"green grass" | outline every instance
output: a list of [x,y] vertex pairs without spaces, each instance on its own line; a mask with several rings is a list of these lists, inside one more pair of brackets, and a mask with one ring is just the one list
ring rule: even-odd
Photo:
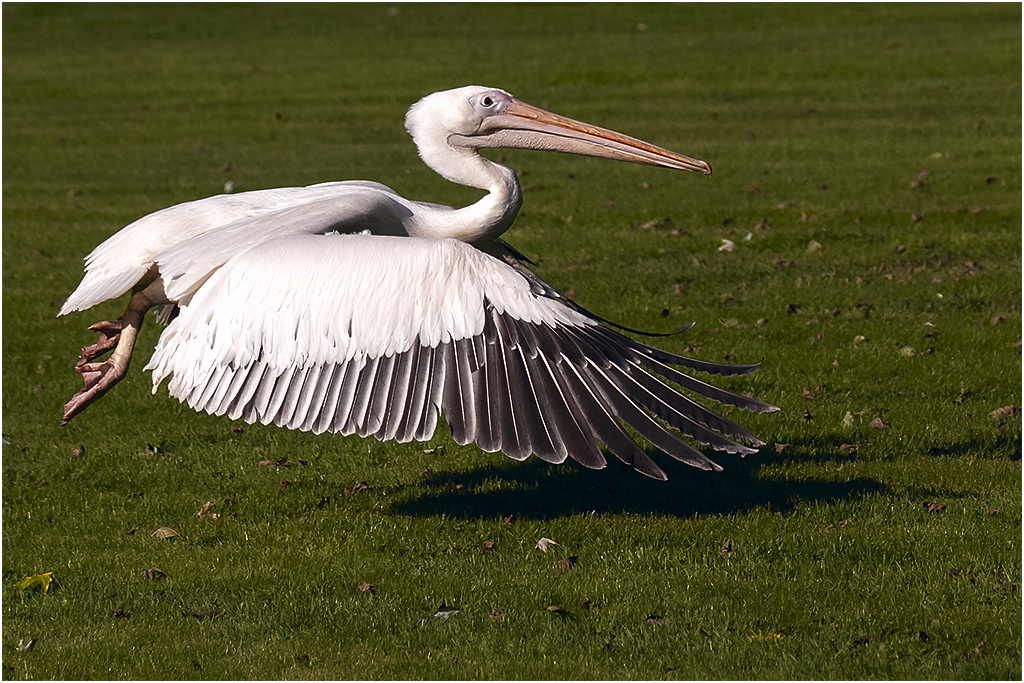
[[[802,678],[989,679],[1021,676],[1021,14],[1020,5],[874,5],[184,6],[3,6],[3,678]],[[533,103],[711,161],[713,178],[557,155],[507,151],[506,163],[525,173],[526,206],[507,238],[538,262],[537,272],[590,309],[626,325],[665,332],[696,320],[695,329],[662,345],[712,360],[764,361],[756,374],[727,383],[781,406],[780,414],[736,416],[770,443],[756,457],[718,457],[727,471],[713,476],[664,462],[671,480],[657,484],[613,465],[603,472],[518,462],[455,445],[441,428],[430,443],[403,445],[243,425],[191,412],[161,392],[152,397],[143,364],[160,330],[150,323],[130,378],[66,428],[58,427],[61,406],[80,386],[73,365],[91,322],[119,316],[123,300],[57,320],[57,307],[79,282],[84,254],[123,225],[163,206],[218,193],[230,179],[237,191],[350,178],[376,179],[411,197],[460,205],[480,196],[436,177],[421,164],[401,125],[406,107],[428,92],[470,83],[500,86]],[[16,590],[15,581],[51,570],[60,585],[46,594]],[[672,224],[637,230],[630,225],[668,216]],[[441,603],[461,609],[453,619],[434,618]],[[151,535],[165,525],[182,534],[170,542]],[[533,549],[541,536],[559,541],[547,554]],[[169,576],[151,581],[142,572],[153,566]],[[195,516],[209,500],[218,519]],[[1010,404],[1017,412],[995,419],[989,413]],[[736,252],[717,252],[723,238],[736,242]],[[292,467],[260,466],[281,457]]]

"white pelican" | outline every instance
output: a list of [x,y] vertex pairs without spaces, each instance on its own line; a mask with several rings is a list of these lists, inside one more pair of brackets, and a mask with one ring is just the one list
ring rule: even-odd
[[[705,408],[664,381],[670,381],[690,393],[748,410],[775,411],[775,406],[713,386],[671,366],[724,375],[751,373],[757,365],[725,365],[687,358],[647,346],[615,332],[525,268],[525,258],[501,239],[522,206],[516,173],[477,154],[482,147],[559,151],[710,174],[709,164],[621,134],[547,112],[519,101],[501,89],[469,86],[426,96],[410,108],[405,123],[425,164],[447,179],[488,192],[482,199],[464,209],[408,200],[378,182],[352,181],[222,195],[173,206],[141,218],[99,245],[86,259],[84,280],[61,308],[60,316],[132,291],[123,317],[93,325],[101,339],[83,349],[77,366],[86,386],[65,405],[64,424],[125,376],[143,315],[156,305],[166,325],[146,370],[153,370],[153,392],[169,376],[169,393],[199,411],[319,433],[329,431],[403,441],[430,439],[442,411],[456,441],[523,460],[533,454],[554,464],[571,457],[589,469],[606,466],[600,445],[644,475],[666,480],[665,473],[623,428],[625,424],[672,458],[702,469],[722,469],[669,428],[721,452],[748,454],[764,443],[746,429]],[[106,362],[92,362],[112,349]]]

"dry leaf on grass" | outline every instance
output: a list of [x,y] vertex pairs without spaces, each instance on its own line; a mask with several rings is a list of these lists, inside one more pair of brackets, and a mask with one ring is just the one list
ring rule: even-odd
[[989,417],[993,419],[1000,419],[1011,416],[1015,413],[1017,409],[1014,405],[1007,405],[992,411],[989,413]]
[[571,555],[558,561],[557,566],[561,571],[566,571],[572,568],[578,561],[578,556],[574,555]]
[[225,610],[205,610],[192,613],[192,616],[197,619],[217,619],[226,614]]
[[923,511],[931,513],[938,513],[942,512],[946,510],[946,506],[938,503],[934,501],[925,501],[922,505]]
[[180,533],[169,527],[160,527],[153,532],[152,536],[162,539],[168,540],[180,537]]
[[784,259],[780,256],[776,255],[773,260],[774,265],[778,266],[784,269],[788,269],[795,266],[795,262],[791,260]]
[[15,583],[14,587],[20,590],[26,590],[36,588],[41,588],[44,593],[48,592],[51,584],[53,580],[51,571],[43,574],[29,576]]
[[731,540],[727,540],[722,546],[719,552],[720,556],[725,557],[729,557],[733,552],[733,543]]
[[434,618],[444,620],[451,618],[458,615],[460,611],[459,608],[448,606],[442,602],[438,609],[433,615]]
[[543,552],[547,552],[549,547],[553,545],[560,545],[555,541],[548,538],[543,537],[539,539],[536,545],[536,549],[540,550]]
[[961,650],[960,653],[967,656],[979,656],[981,653],[981,648],[987,644],[987,638],[982,638],[978,644],[975,647],[968,651]]
[[769,632],[765,633],[759,633],[750,635],[748,639],[752,641],[773,642],[778,642],[786,637],[782,634],[773,632]]
[[150,580],[154,580],[168,578],[168,574],[163,569],[154,566],[144,570],[141,572],[143,576]]
[[655,228],[662,228],[664,227],[671,228],[673,224],[671,217],[662,217],[643,222],[639,221],[632,222],[629,228],[636,230],[647,230]]
[[359,481],[351,487],[347,487],[343,489],[343,493],[345,497],[350,497],[355,494],[360,492],[365,491],[369,488],[367,482],[363,481]]
[[260,466],[275,467],[291,467],[291,462],[284,458],[278,459],[271,459],[258,461]]
[[216,519],[220,516],[218,514],[211,511],[214,505],[213,501],[208,501],[200,507],[197,513],[197,517],[203,518],[206,517],[212,519]]

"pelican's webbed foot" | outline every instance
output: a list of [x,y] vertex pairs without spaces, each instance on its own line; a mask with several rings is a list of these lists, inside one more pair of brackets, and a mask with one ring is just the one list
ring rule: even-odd
[[61,424],[65,425],[75,416],[104,394],[125,376],[127,367],[119,368],[110,361],[102,363],[89,363],[77,366],[85,381],[85,388],[74,395],[70,401],[65,404]]
[[83,347],[76,368],[80,368],[94,359],[116,347],[124,324],[121,319],[104,321],[93,324],[87,329],[98,332],[99,336],[98,341],[91,345]]
[[115,353],[106,361],[97,363],[89,362],[105,353],[118,347],[124,325],[122,320],[106,321],[94,324],[89,329],[97,331],[101,337],[97,342],[82,349],[80,358],[76,364],[76,370],[82,375],[85,387],[78,392],[65,404],[61,424],[65,425],[75,416],[106,393],[126,375],[131,351],[129,347],[127,355]]
[[[88,328],[99,333],[99,339],[93,344],[82,348],[76,368],[83,378],[85,386],[65,404],[61,424],[65,425],[74,417],[106,393],[126,376],[137,335],[145,313],[153,304],[144,292],[136,292],[132,297],[123,316],[115,320],[96,323]],[[105,362],[91,362],[111,349],[113,354]]]

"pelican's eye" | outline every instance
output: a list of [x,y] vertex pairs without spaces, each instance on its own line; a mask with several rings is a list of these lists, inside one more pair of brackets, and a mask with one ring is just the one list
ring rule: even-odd
[[491,91],[480,92],[469,99],[469,103],[481,123],[494,116],[503,114],[509,103],[510,97],[499,91]]
[[498,111],[506,102],[508,98],[497,92],[487,92],[481,94],[471,101],[478,110],[482,110],[488,113]]

